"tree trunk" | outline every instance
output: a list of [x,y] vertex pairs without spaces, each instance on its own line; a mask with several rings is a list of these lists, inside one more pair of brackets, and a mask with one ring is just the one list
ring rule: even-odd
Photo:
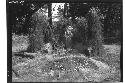
[[52,10],[52,3],[49,3],[48,6],[48,15],[49,21],[48,19],[49,23],[49,27],[50,37],[48,38],[49,40],[47,41],[50,41],[52,39],[53,35],[53,34],[52,21],[52,12],[51,14]]
[[68,7],[66,2],[64,5],[64,9],[63,16],[66,18],[68,14]]
[[49,21],[50,27],[52,24],[52,12],[51,14],[52,8],[52,3],[49,3],[48,6],[48,13]]

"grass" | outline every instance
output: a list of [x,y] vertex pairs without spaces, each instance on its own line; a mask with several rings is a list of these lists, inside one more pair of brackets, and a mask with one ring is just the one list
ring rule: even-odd
[[[93,57],[94,59],[105,63],[112,67],[112,68],[115,67],[116,68],[116,72],[113,74],[115,74],[114,78],[111,79],[114,80],[119,81],[120,77],[120,46],[118,45],[103,45],[105,49],[107,54],[100,57]],[[25,36],[21,35],[23,36],[13,35],[12,40],[12,52],[18,52],[24,50],[26,50],[29,45],[28,40],[28,36]],[[37,65],[36,64],[38,65],[42,65],[41,66],[45,65],[45,63],[47,63],[46,59],[42,59],[42,63],[40,59],[40,61],[36,60],[33,61],[32,59],[31,62],[29,64],[33,65],[33,64]],[[25,63],[26,59],[21,59],[17,62],[22,61],[24,61]],[[75,75],[79,75],[77,71]],[[13,60],[16,61],[16,60],[17,59]],[[39,66],[35,66],[37,67]],[[59,73],[58,71],[57,73]],[[36,73],[35,75],[37,75]],[[69,74],[70,76],[70,73]],[[39,77],[39,74],[38,75]],[[32,76],[31,77],[32,79]]]
[[120,81],[120,75],[121,77],[120,68],[120,52],[121,46],[119,45],[114,45],[116,44],[112,45],[104,45],[104,47],[106,51],[107,54],[100,57],[94,57],[94,59],[99,60],[104,62],[113,68],[114,66],[116,69],[115,77],[112,79],[114,80]]
[[12,52],[19,52],[23,50],[26,50],[29,45],[28,40],[28,36],[22,36],[24,35],[19,36],[17,35],[13,35],[12,38]]

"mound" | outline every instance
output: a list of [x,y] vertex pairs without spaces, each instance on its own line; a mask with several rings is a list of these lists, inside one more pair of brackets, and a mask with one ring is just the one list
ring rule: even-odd
[[18,77],[14,78],[13,76],[13,82],[21,81],[21,82],[25,81],[26,82],[91,82],[98,82],[103,81],[103,80],[108,78],[113,77],[115,70],[111,68],[111,67],[106,64],[91,58],[88,58],[83,55],[79,54],[75,55],[71,54],[67,54],[66,56],[60,57],[54,57],[54,60],[48,60],[44,57],[32,59],[27,61],[28,62],[18,64],[14,66],[13,65],[13,70],[17,72],[18,73]]

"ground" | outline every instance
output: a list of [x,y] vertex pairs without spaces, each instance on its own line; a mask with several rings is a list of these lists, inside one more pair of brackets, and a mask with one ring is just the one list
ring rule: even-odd
[[[21,72],[18,74],[22,77],[17,78],[17,77],[13,72],[13,81],[43,81],[43,79],[47,81],[47,79],[55,79],[52,81],[60,81],[64,79],[65,79],[65,81],[85,81],[83,82],[95,80],[96,81],[108,80],[112,80],[119,81],[120,79],[120,50],[121,46],[119,45],[115,45],[115,44],[113,45],[103,45],[105,48],[107,54],[99,57],[93,57],[87,58],[83,54],[81,58],[81,54],[75,54],[69,53],[65,55],[67,56],[63,56],[59,58],[56,57],[53,61],[48,61],[48,59],[41,57],[41,56],[34,59],[28,59],[24,58],[19,61],[20,59],[16,57],[15,58],[13,62],[17,61],[14,65],[13,68],[15,70],[21,70],[17,72]],[[12,41],[12,52],[18,52],[24,50],[26,50],[28,46],[28,37],[26,36],[18,36],[14,35]],[[36,80],[35,80],[34,76],[40,78]],[[77,69],[80,71],[75,71],[72,69]],[[99,74],[103,72],[101,71],[105,71],[104,74]],[[28,78],[26,79],[18,79],[20,78]],[[25,62],[24,65],[22,65],[23,63],[21,62]],[[44,73],[42,72],[41,71],[41,70],[45,72]],[[83,65],[84,65],[85,68],[83,68]],[[96,76],[100,76],[101,77],[96,77]],[[110,71],[110,73],[108,72],[106,71]],[[15,64],[17,63],[18,61],[18,64]],[[25,74],[28,73],[28,75]],[[67,78],[67,79],[65,78],[66,76]],[[63,67],[58,67],[61,66]],[[82,66],[80,66],[81,64]],[[73,57],[74,56],[76,57]],[[38,72],[39,71],[41,72]],[[87,73],[88,72],[90,73]],[[107,77],[108,76],[110,77]]]

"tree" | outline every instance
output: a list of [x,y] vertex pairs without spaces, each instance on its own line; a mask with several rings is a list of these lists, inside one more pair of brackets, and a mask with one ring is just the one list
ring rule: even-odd
[[[7,21],[8,25],[9,28],[12,28],[13,33],[15,33],[17,31],[19,31],[19,34],[22,33],[26,34],[30,32],[29,29],[31,26],[30,25],[31,17],[38,9],[42,7],[45,3],[35,2],[29,1],[15,0],[17,1],[13,0],[9,0],[8,2],[7,0],[7,18],[8,20],[7,19],[8,23]],[[20,30],[20,28],[17,30],[17,29],[16,25],[20,25],[21,23],[22,28],[21,26],[22,30]]]
[[119,35],[120,38],[120,33],[118,34],[116,33],[119,32],[121,32],[122,26],[122,5],[117,3],[114,3],[110,5],[108,9],[106,17],[104,22],[105,24],[105,29],[104,27],[105,31],[105,33],[108,34],[104,36],[108,37],[119,37],[116,35]]
[[74,21],[75,17],[85,17],[85,16],[89,10],[90,9],[90,5],[87,3],[69,3],[69,10],[70,18],[71,16]]

